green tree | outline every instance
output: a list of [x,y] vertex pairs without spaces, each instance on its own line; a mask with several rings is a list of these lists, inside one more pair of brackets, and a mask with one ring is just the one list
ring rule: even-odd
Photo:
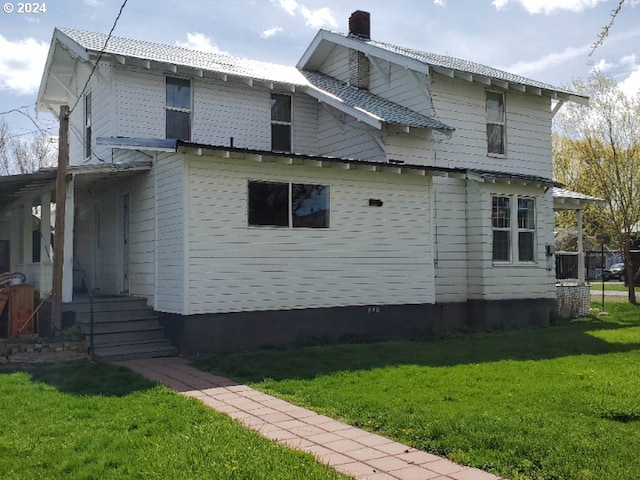
[[634,234],[640,225],[640,96],[627,97],[612,78],[596,70],[585,83],[579,80],[574,82],[574,90],[591,98],[589,107],[572,104],[566,105],[557,117],[555,125],[558,133],[554,138],[554,173],[557,179],[570,187],[605,200],[605,208],[585,210],[586,224],[607,232],[623,252],[629,281],[629,301],[635,304],[634,274],[631,260],[630,249]]

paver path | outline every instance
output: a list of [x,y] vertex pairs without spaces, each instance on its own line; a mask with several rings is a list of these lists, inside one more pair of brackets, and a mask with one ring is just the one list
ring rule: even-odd
[[481,470],[456,464],[446,459],[414,449],[381,436],[353,427],[224,378],[191,367],[185,359],[173,357],[168,358],[130,360],[116,363],[127,367],[154,381],[162,383],[186,396],[195,397],[213,409],[227,414],[267,438],[288,446],[314,454],[320,461],[347,475],[364,480],[501,480],[495,476]]

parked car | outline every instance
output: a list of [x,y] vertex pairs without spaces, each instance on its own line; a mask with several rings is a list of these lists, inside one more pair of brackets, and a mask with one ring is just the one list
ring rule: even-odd
[[606,281],[616,279],[624,282],[625,276],[625,267],[624,263],[617,263],[612,265],[608,268],[603,270],[602,273],[603,280]]

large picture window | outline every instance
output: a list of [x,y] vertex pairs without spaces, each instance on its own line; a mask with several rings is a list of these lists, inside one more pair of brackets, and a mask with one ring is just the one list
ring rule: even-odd
[[172,77],[166,77],[166,138],[170,139],[191,140],[191,107],[192,103],[191,96],[191,80]]
[[531,198],[508,196],[496,196],[492,196],[493,261],[501,263],[507,263],[515,261],[522,262],[535,262],[536,234],[535,207],[535,200]]
[[302,228],[328,228],[330,215],[329,196],[329,186],[308,184],[250,181],[248,187],[248,225],[253,226],[264,226]]
[[272,150],[280,152],[291,152],[291,96],[280,94],[271,94],[271,120],[272,142]]
[[489,154],[503,155],[506,154],[505,142],[505,105],[503,93],[488,91],[486,95],[487,134],[487,146]]

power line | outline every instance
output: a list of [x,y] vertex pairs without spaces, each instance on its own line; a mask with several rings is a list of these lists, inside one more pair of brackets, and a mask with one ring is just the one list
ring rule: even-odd
[[84,86],[80,94],[77,98],[73,106],[69,111],[70,116],[82,98],[97,67],[107,47],[107,45],[118,22],[120,18],[124,8],[129,0],[124,0],[121,6],[118,14],[109,33],[101,50],[96,60]]
[[16,112],[21,113],[19,112],[23,109],[27,109],[35,105],[35,103],[32,103],[34,104],[20,106],[3,112],[0,112],[0,115],[5,115]]

